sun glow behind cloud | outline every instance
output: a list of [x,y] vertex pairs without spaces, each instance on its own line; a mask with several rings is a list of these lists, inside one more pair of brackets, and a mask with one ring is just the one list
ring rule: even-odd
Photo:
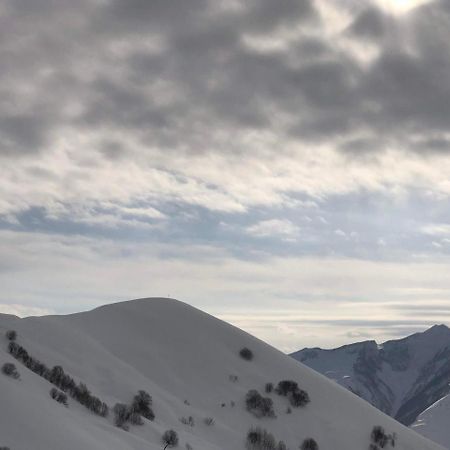
[[394,14],[405,14],[418,7],[431,2],[435,1],[437,0],[376,0],[376,3],[380,5],[385,11],[390,12]]

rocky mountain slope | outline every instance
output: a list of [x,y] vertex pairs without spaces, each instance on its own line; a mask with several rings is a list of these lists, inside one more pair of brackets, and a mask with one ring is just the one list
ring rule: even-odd
[[388,341],[380,345],[373,341],[360,342],[331,350],[325,350],[318,348],[301,350],[290,356],[335,381],[366,400],[379,409],[395,418],[402,423],[408,425],[412,424],[420,414],[431,405],[449,393],[450,373],[450,329],[443,325],[436,325],[422,333],[417,333],[403,339]]
[[[384,441],[384,449],[391,449],[394,440],[396,450],[436,450],[442,448],[395,421],[348,391],[275,349],[242,331],[178,301],[167,299],[145,299],[106,306],[87,312],[65,316],[34,317],[22,319],[0,314],[0,366],[15,364],[20,378],[0,373],[0,447],[6,446],[13,450],[153,450],[165,448],[161,438],[166,430],[173,429],[179,438],[176,448],[202,450],[233,450],[262,448],[252,434],[247,448],[245,443],[250,428],[258,426],[272,433],[276,446],[266,434],[267,449],[302,448],[326,450],[360,450]],[[155,417],[142,418],[142,408],[132,400],[139,389],[152,395],[151,407]],[[281,380],[293,380],[300,386],[286,396],[280,395],[266,383],[277,383]],[[48,392],[53,388],[68,396],[66,406],[51,397]],[[259,390],[263,400],[253,394],[250,411],[246,409],[248,390]],[[4,334],[11,329],[18,331],[16,338]],[[104,417],[102,405],[108,405],[110,414]],[[121,428],[114,425],[119,417],[125,420]],[[306,391],[310,403],[299,402]],[[376,434],[371,437],[375,425],[382,428]],[[124,409],[114,408],[115,403],[122,403]],[[239,355],[244,347],[250,351]]]

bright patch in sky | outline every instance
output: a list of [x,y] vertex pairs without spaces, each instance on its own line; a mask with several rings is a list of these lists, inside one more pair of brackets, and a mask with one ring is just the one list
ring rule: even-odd
[[376,0],[382,8],[393,13],[402,14],[406,13],[415,8],[431,2],[436,0]]

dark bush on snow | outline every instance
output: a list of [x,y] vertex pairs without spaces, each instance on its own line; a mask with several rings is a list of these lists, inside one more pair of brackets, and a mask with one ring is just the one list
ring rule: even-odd
[[16,359],[21,362],[29,369],[35,373],[49,381],[63,391],[69,394],[73,398],[94,413],[103,417],[107,416],[109,410],[107,404],[103,402],[97,397],[91,394],[86,385],[82,383],[76,384],[73,378],[66,374],[61,366],[54,366],[51,370],[43,363],[29,355],[25,348],[19,345],[15,342],[11,341],[8,346],[9,353]]
[[151,407],[152,403],[152,398],[145,390],[140,390],[134,397],[131,405],[131,409],[132,413],[135,413],[151,421],[153,421],[155,417],[154,413]]
[[71,396],[81,404],[96,414],[104,417],[108,415],[109,409],[107,405],[98,398],[92,395],[88,388],[84,383],[79,383],[77,386],[72,379],[66,375],[65,375],[60,384],[54,383],[58,386],[63,390],[69,389]]
[[177,446],[179,441],[178,436],[178,434],[173,430],[166,430],[163,435],[162,437],[162,441],[165,446],[164,449],[168,447],[175,447]]
[[246,443],[246,450],[276,450],[276,442],[274,436],[268,432],[264,429],[257,427],[250,429],[247,434]]
[[308,393],[305,391],[300,389],[296,391],[295,391],[290,394],[289,393],[289,398],[290,404],[294,407],[302,407],[309,403],[310,401]]
[[116,403],[113,409],[114,415],[114,424],[118,427],[128,431],[128,422],[132,425],[144,425],[143,417],[149,420],[155,420],[155,415],[151,407],[152,403],[152,398],[148,392],[140,390],[133,398],[131,405],[126,405],[122,403]]
[[128,424],[137,425],[143,425],[144,423],[141,415],[133,411],[131,407],[122,403],[118,403],[113,406],[114,420],[114,424],[118,427],[123,429],[127,431],[130,429]]
[[273,409],[273,400],[267,397],[262,397],[260,393],[256,390],[249,390],[246,396],[246,409],[258,418],[263,417],[276,417]]
[[143,418],[153,421],[155,416],[151,407],[152,403],[152,397],[145,390],[141,390],[134,396],[130,406],[122,403],[118,403],[113,407],[115,425],[125,430],[128,430],[128,424],[137,425],[144,425]]
[[396,436],[394,432],[394,434],[386,434],[384,428],[380,426],[374,426],[371,433],[371,437],[372,445],[376,448],[380,447],[381,448],[385,448],[389,443],[393,447],[395,447]]
[[142,416],[140,414],[136,413],[130,411],[128,420],[130,424],[135,425],[143,425],[144,423]]
[[378,445],[382,448],[386,445],[387,441],[387,437],[383,427],[373,427],[372,433],[369,438],[371,438],[373,443]]
[[310,438],[304,440],[300,448],[302,449],[300,450],[318,450],[319,448],[318,444],[317,443],[314,439]]
[[16,366],[12,363],[5,363],[2,367],[2,373],[5,375],[14,379],[16,379],[20,378],[20,375],[16,368]]
[[253,359],[253,353],[249,348],[245,347],[241,349],[239,353],[241,357],[245,360],[249,361]]
[[59,403],[63,404],[64,406],[68,406],[68,399],[67,395],[63,392],[55,388],[52,388],[50,391],[50,395],[52,399],[53,399]]
[[307,392],[299,388],[297,382],[290,380],[283,380],[278,383],[276,390],[277,393],[282,396],[287,396],[292,407],[303,407],[311,401]]
[[10,341],[15,341],[17,338],[17,332],[14,330],[8,330],[5,334],[6,338]]
[[127,406],[127,405],[120,403],[116,403],[113,408],[114,420],[114,425],[127,431],[128,431],[129,427],[128,427],[127,423],[129,419],[129,410]]
[[380,426],[375,426],[372,431],[371,435],[371,439],[373,443],[381,447],[382,448],[384,448],[388,441],[388,437],[385,433],[384,428]]
[[278,383],[276,390],[277,394],[282,395],[280,396],[285,396],[298,390],[298,385],[295,381],[289,380],[283,380]]

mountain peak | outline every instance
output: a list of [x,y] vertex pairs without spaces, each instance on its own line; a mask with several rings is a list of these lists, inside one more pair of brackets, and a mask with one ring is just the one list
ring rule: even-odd
[[435,324],[423,333],[426,333],[430,332],[437,333],[435,332],[443,333],[450,333],[450,328],[444,324]]
[[436,324],[422,332],[417,333],[407,337],[403,340],[417,339],[420,341],[427,341],[431,340],[432,342],[436,342],[441,341],[445,344],[450,338],[450,328],[443,324]]

